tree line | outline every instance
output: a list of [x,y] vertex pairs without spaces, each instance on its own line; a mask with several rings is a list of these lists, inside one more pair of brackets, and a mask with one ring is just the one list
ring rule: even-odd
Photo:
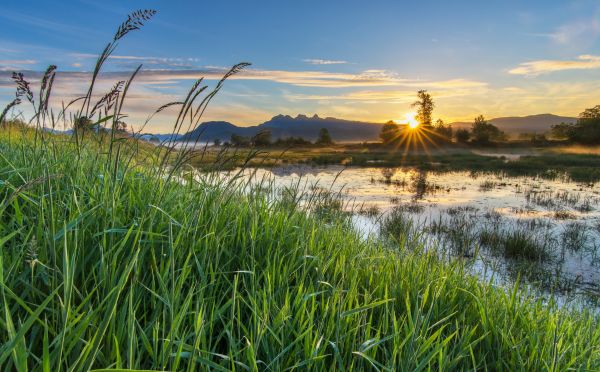
[[231,134],[229,142],[221,143],[220,139],[214,139],[214,145],[218,146],[222,144],[227,146],[242,147],[251,147],[286,146],[284,147],[305,146],[313,145],[322,146],[329,146],[335,144],[327,128],[320,128],[317,140],[313,143],[301,137],[296,137],[292,136],[284,138],[279,138],[273,141],[272,134],[270,129],[263,129],[253,136],[251,137],[242,136],[237,134]]

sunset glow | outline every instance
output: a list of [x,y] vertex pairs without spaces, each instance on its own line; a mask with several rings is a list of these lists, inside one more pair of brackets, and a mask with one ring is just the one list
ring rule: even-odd
[[410,112],[405,114],[405,122],[408,124],[409,128],[414,129],[418,127],[419,126],[419,122],[416,119],[416,113],[414,112]]

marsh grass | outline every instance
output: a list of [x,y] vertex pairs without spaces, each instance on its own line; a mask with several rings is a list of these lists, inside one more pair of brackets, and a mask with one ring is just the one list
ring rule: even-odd
[[[0,291],[0,364],[4,370],[245,370],[460,370],[469,369],[502,370],[597,370],[600,366],[600,330],[596,313],[564,309],[531,297],[515,287],[502,289],[468,275],[461,263],[447,263],[422,248],[420,227],[408,224],[400,211],[392,216],[388,232],[404,245],[362,239],[334,214],[327,222],[302,208],[336,203],[330,195],[305,198],[292,188],[274,201],[266,183],[250,189],[238,172],[225,179],[214,173],[197,173],[186,168],[193,156],[203,155],[165,145],[152,147],[116,131],[124,100],[135,73],[115,94],[112,112],[91,118],[94,83],[79,102],[78,117],[92,120],[71,136],[50,134],[41,130],[52,117],[42,99],[34,121],[37,127],[0,123]],[[195,101],[205,89],[198,80],[183,101],[172,104],[181,108],[173,133],[195,123],[214,94]],[[153,12],[138,12],[128,18],[101,55],[93,75],[95,79],[120,39],[149,20]],[[19,99],[34,101],[24,85]],[[212,92],[219,92],[223,79]],[[299,200],[309,200],[299,209]]]

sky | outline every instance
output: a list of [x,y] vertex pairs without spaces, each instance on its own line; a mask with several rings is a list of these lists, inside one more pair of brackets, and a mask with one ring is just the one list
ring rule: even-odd
[[[52,101],[54,107],[84,94],[95,59],[130,12],[142,8],[156,9],[158,13],[142,29],[129,34],[118,44],[95,91],[99,97],[117,81],[124,79],[141,63],[143,72],[136,78],[125,104],[126,121],[135,127],[158,107],[169,102],[182,100],[195,80],[203,76],[212,87],[227,68],[239,62],[253,63],[248,69],[228,81],[206,111],[204,120],[225,120],[241,126],[257,125],[278,114],[302,114],[377,122],[392,120],[402,121],[420,89],[430,91],[436,104],[434,116],[447,122],[469,120],[480,114],[489,118],[549,113],[574,117],[586,108],[600,104],[600,1],[594,0],[387,1],[321,0],[205,1],[113,0],[91,1],[3,0],[0,16],[0,108],[12,100],[15,87],[10,78],[12,71],[22,71],[35,89],[41,74],[50,63],[59,66]],[[176,110],[166,110],[155,117],[146,129],[152,132],[169,132]]]

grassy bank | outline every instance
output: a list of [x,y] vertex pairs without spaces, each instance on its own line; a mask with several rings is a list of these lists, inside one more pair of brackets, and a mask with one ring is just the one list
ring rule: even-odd
[[401,370],[446,369],[538,370],[595,369],[600,368],[600,332],[597,315],[562,310],[532,299],[517,290],[496,288],[467,276],[459,263],[447,264],[415,247],[391,242],[364,242],[343,223],[297,211],[291,198],[269,203],[262,192],[243,194],[236,183],[221,184],[209,174],[200,179],[168,177],[157,168],[120,154],[136,154],[136,146],[125,140],[111,151],[99,151],[92,138],[77,145],[72,138],[48,136],[42,142],[33,135],[0,135],[0,277],[3,314],[0,320],[0,363],[5,369],[82,370],[97,368],[116,368],[174,370],[283,370],[294,367],[321,370],[397,369]]

